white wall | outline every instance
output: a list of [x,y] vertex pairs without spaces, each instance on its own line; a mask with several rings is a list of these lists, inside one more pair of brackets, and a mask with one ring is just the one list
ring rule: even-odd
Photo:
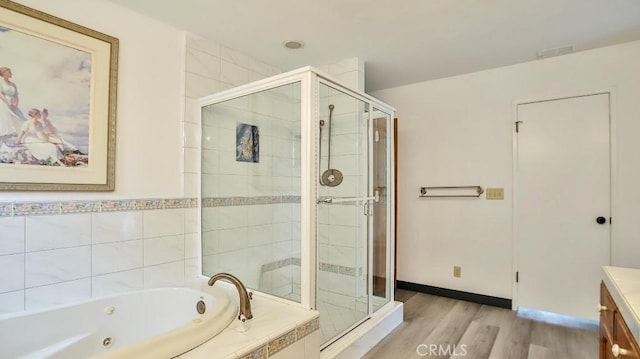
[[[26,200],[96,198],[133,198],[178,197],[183,195],[182,160],[181,148],[182,140],[181,120],[183,116],[185,39],[184,32],[107,1],[58,0],[54,2],[34,0],[21,0],[20,3],[118,38],[120,47],[118,69],[116,175],[116,192],[100,193],[0,193],[1,200],[19,199]],[[17,73],[13,79],[20,86],[20,77]]]
[[[118,38],[120,42],[118,76],[116,186],[115,192],[100,193],[34,192],[0,192],[0,206],[12,205],[11,200],[28,201],[34,208],[20,214],[9,211],[0,215],[0,291],[0,313],[40,308],[128,290],[150,287],[185,278],[185,272],[192,273],[197,268],[198,244],[195,209],[193,205],[178,205],[169,198],[183,197],[182,125],[184,94],[184,71],[185,33],[106,1],[96,0],[90,2],[69,0],[50,2],[24,0],[23,4]],[[138,201],[134,199],[161,197],[169,200]],[[119,206],[119,210],[108,213],[109,204]],[[86,201],[77,202],[65,209],[65,203],[80,199]],[[20,77],[17,73],[14,79],[19,87]],[[38,213],[39,206],[46,210]],[[25,207],[16,202],[15,207]]]
[[[640,267],[640,243],[637,239],[640,227],[637,217],[640,212],[640,163],[637,159],[640,148],[638,137],[640,131],[640,41],[454,77],[377,91],[371,94],[398,108],[398,280],[411,282],[507,298],[512,298],[512,253],[513,249],[512,228],[512,148],[513,128],[512,107],[515,101],[559,97],[595,90],[613,90],[612,115],[616,125],[614,132],[612,255],[612,265]],[[483,196],[478,199],[427,200],[417,198],[420,186],[479,185],[486,187],[505,187],[505,201],[486,201]],[[462,265],[462,278],[454,278],[451,273],[454,265]]]

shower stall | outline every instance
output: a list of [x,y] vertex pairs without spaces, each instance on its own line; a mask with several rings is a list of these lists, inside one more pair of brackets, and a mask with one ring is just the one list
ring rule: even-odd
[[327,346],[369,318],[393,299],[393,142],[393,108],[367,95],[343,86],[312,67],[306,67],[199,99],[201,127],[201,207],[202,273],[208,276],[220,272],[229,272],[239,277],[248,288],[297,303],[320,312],[320,328],[323,346]]

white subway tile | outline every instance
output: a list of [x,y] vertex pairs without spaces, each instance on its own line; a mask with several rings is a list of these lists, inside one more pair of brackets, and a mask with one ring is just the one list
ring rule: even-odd
[[204,255],[202,259],[202,274],[207,276],[211,276],[221,271],[220,269],[219,254],[214,255]]
[[209,78],[203,76],[190,73],[186,73],[186,97],[195,99],[222,91],[224,89],[221,82],[217,80]]
[[90,277],[91,273],[91,246],[78,247],[45,251],[27,253],[25,260],[25,284],[27,288],[40,286]]
[[223,58],[221,65],[221,82],[233,86],[238,86],[249,83],[249,70],[228,61]]
[[219,174],[230,175],[244,176],[248,175],[248,169],[253,163],[238,161],[236,159],[236,155],[235,151],[233,152],[220,151],[219,160],[220,161],[219,168]]
[[200,191],[199,188],[200,178],[199,174],[195,173],[184,173],[185,191],[185,197],[192,198],[198,197]]
[[[244,250],[240,250],[229,252],[225,252],[218,255],[219,261],[219,272],[225,272],[230,273],[235,275],[241,272],[246,268],[248,261],[246,250],[242,249]],[[241,281],[243,279],[240,277]]]
[[213,150],[207,150],[205,149],[201,151],[202,173],[207,174],[220,174],[220,155],[219,151]]
[[219,222],[219,229],[229,229],[233,228],[246,227],[248,224],[248,206],[228,206],[224,207],[220,207],[218,210]]
[[190,233],[195,233],[199,232],[199,225],[200,223],[198,209],[196,208],[185,208],[185,234]]
[[201,258],[199,257],[197,258],[189,258],[185,259],[185,280],[196,278],[198,278],[202,275],[201,270],[201,262],[200,264]]
[[[252,173],[247,178],[248,185],[247,194],[249,196],[264,196],[273,194],[273,180],[271,176],[267,175],[259,175]],[[260,159],[261,163],[260,165],[254,163],[252,167],[257,170],[262,169],[267,169],[265,162],[270,162],[272,161],[268,158],[263,157]]]
[[150,288],[170,285],[174,285],[184,280],[185,276],[184,267],[184,260],[175,262],[157,265],[144,268],[144,284],[145,288]]
[[220,216],[219,211],[222,207],[204,207],[201,211],[202,219],[201,217],[202,225],[202,231],[207,231],[220,229],[220,220],[219,222]]
[[200,173],[200,150],[195,148],[183,148],[184,154],[184,173]]
[[[273,214],[273,223],[286,222],[290,222],[294,220],[293,215],[293,208],[292,204],[288,203],[284,203],[280,204],[274,204],[270,206]],[[297,219],[299,221],[299,213]]]
[[263,246],[264,245],[273,243],[273,224],[264,224],[266,225],[251,226],[247,227],[247,247]]
[[292,227],[291,223],[274,223],[273,226],[273,238],[275,242],[288,241],[290,241],[292,237]]
[[19,312],[24,310],[25,293],[23,289],[22,290],[4,293],[0,293],[0,314]]
[[25,263],[25,254],[15,254],[13,255],[8,255],[0,256],[0,293],[24,289]]
[[219,248],[220,252],[229,252],[238,250],[243,249],[247,247],[247,227],[240,227],[242,228],[225,229],[219,231]]
[[326,206],[329,207],[329,225],[357,226],[359,223],[358,219],[362,216],[362,206],[346,205],[339,205],[334,205]]
[[143,276],[144,272],[142,268],[131,270],[108,274],[95,276],[92,279],[92,296],[94,297],[111,295],[136,290],[143,289]]
[[[204,174],[201,175],[202,197],[220,197],[221,195],[222,188],[221,184],[223,175],[218,175]],[[198,174],[193,174],[196,176]]]
[[359,67],[365,65],[356,57],[352,57],[354,58],[349,58],[345,59],[333,64],[328,65],[328,69],[327,70],[329,74],[333,76],[342,74],[348,72],[364,70]]
[[220,150],[220,129],[216,126],[202,126],[202,141],[201,146],[203,149],[214,150]]
[[197,100],[193,98],[185,98],[185,104],[184,121],[186,122],[193,123],[199,126],[201,121],[200,120],[200,114],[201,108],[198,104]]
[[221,59],[232,64],[248,69],[251,67],[251,61],[250,57],[245,54],[230,48],[222,46],[221,51]]
[[185,246],[184,255],[185,259],[190,258],[197,258],[201,257],[201,241],[199,233],[190,233],[185,235]]
[[27,252],[34,251],[87,245],[91,243],[91,214],[70,214],[66,215],[40,216],[26,217],[26,248]]
[[202,252],[205,256],[219,253],[220,249],[219,248],[219,238],[220,234],[218,230],[212,231],[202,231]]
[[187,33],[187,48],[195,49],[209,54],[217,57],[221,57],[221,45],[215,41],[200,36],[192,33]]
[[93,244],[105,243],[138,239],[142,238],[143,234],[143,215],[141,211],[127,211],[125,212],[105,212],[92,214],[92,240]]
[[144,263],[145,267],[164,263],[166,263],[183,260],[185,251],[184,242],[185,238],[184,235],[176,235],[178,236],[173,236],[150,238],[144,240]]
[[91,298],[91,278],[76,280],[67,282],[27,289],[25,293],[26,310],[35,310],[57,305],[82,301]]
[[143,212],[144,238],[149,238],[163,236],[179,235],[184,234],[184,228],[185,218],[184,209],[167,209],[165,210],[148,210]]
[[216,80],[220,80],[221,63],[221,59],[217,56],[212,55],[202,51],[192,48],[187,48],[186,55],[186,70],[188,73],[192,73]]
[[269,224],[273,222],[273,217],[274,205],[253,205],[247,206],[248,218],[247,225],[251,226]]
[[128,241],[95,245],[92,247],[92,275],[99,275],[127,270],[143,267],[143,240],[135,240],[133,241]]
[[290,241],[281,241],[279,242],[275,242],[272,246],[273,250],[273,254],[274,260],[278,260],[285,259],[289,258],[293,256],[293,249],[292,242]]
[[197,124],[189,122],[183,122],[184,130],[184,147],[193,148],[200,148],[200,138],[201,126]]
[[236,129],[234,125],[234,128],[222,128],[218,130],[219,136],[219,149],[226,154],[232,154],[231,157],[235,162],[236,156]]
[[351,247],[356,247],[356,243],[359,241],[357,227],[349,226],[333,225],[329,227],[329,244],[338,246]]
[[0,233],[3,233],[0,237],[0,255],[23,253],[25,250],[25,217],[9,217],[7,218],[0,218]]

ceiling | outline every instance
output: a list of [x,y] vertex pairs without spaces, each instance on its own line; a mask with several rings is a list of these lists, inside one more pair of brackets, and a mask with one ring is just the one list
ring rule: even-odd
[[[268,0],[191,0],[169,1],[145,0],[110,0],[116,3],[176,27],[217,41],[224,45],[286,70],[308,65],[320,66],[356,56],[366,63],[366,92],[535,60],[539,51],[571,45],[578,51],[640,39],[640,1],[636,0]],[[286,49],[282,44],[289,40],[302,40],[306,46],[297,50]]]

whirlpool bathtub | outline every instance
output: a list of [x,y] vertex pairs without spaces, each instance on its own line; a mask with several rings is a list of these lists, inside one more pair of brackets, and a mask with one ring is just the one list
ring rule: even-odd
[[[173,358],[203,343],[220,333],[237,316],[238,307],[235,301],[230,299],[224,290],[207,286],[205,281],[199,281],[191,287],[182,287],[150,289],[95,299],[73,305],[57,307],[41,311],[0,316],[0,358],[38,359],[43,358],[97,358],[104,359],[127,358]],[[204,313],[200,314],[197,308],[201,311],[204,303]]]

